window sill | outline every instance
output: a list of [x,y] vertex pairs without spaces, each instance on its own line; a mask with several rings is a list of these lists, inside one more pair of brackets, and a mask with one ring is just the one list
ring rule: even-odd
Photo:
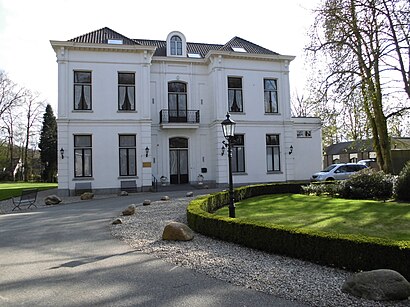
[[267,175],[274,175],[283,174],[283,172],[281,171],[269,171],[268,170]]
[[231,174],[234,176],[245,176],[249,175],[245,172],[235,172]]
[[279,116],[282,114],[278,112],[277,113],[273,112],[268,112],[270,113],[265,112],[264,115],[271,116]]
[[117,110],[117,113],[138,113],[138,111],[134,110]]
[[93,113],[93,110],[72,110],[72,113]]
[[230,112],[232,111],[228,112],[231,114],[240,115],[246,115],[246,113],[244,112]]
[[76,177],[72,178],[72,181],[87,181],[92,180],[93,182],[94,178],[92,177]]
[[116,178],[120,180],[127,179],[139,179],[139,177],[137,176],[120,176]]

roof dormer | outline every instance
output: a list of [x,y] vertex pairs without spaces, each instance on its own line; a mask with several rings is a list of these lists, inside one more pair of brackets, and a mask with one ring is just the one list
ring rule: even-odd
[[172,57],[185,57],[187,56],[186,39],[184,35],[180,32],[176,31],[172,31],[174,32],[169,33],[167,37],[167,56]]

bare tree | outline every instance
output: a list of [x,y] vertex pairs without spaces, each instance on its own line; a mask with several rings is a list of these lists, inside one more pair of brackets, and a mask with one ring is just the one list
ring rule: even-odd
[[[402,72],[401,68],[407,69],[402,54],[404,46],[408,46],[408,33],[404,29],[403,21],[409,16],[409,0],[324,0],[316,13],[316,18],[311,39],[311,44],[306,48],[315,56],[321,54],[327,61],[327,74],[320,86],[323,93],[338,93],[337,99],[342,103],[360,101],[362,109],[366,115],[366,121],[371,128],[373,140],[373,146],[376,151],[379,165],[386,172],[391,172],[390,144],[387,123],[387,118],[404,113],[409,109],[408,105],[398,106],[394,112],[386,113],[385,96],[396,94],[392,85],[398,81],[391,72],[398,71]],[[400,3],[400,10],[391,9]],[[402,76],[404,83],[409,82],[403,76],[407,76],[406,72]],[[361,96],[359,101],[355,96],[359,91]],[[356,123],[356,118],[352,117],[350,121]],[[391,11],[386,11],[386,6],[390,7]]]
[[25,94],[25,88],[19,88],[7,75],[4,71],[0,71],[0,116],[10,108],[14,105],[18,104],[22,98]]
[[23,111],[25,115],[24,131],[25,133],[23,156],[24,173],[24,180],[28,180],[29,161],[28,152],[29,146],[33,135],[39,134],[39,132],[42,115],[44,111],[44,101],[39,99],[39,94],[34,94],[30,91],[27,91],[22,105]]

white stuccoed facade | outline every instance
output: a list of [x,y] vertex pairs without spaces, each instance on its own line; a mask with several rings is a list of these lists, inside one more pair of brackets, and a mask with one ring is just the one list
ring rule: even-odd
[[[210,50],[200,58],[188,57],[185,37],[179,32],[171,32],[166,39],[167,54],[156,53],[158,45],[124,44],[97,43],[93,41],[50,41],[57,57],[58,69],[58,148],[64,148],[64,159],[59,155],[58,171],[59,191],[62,195],[72,194],[79,183],[89,183],[94,191],[99,193],[120,191],[122,181],[135,181],[138,190],[146,190],[151,187],[153,178],[165,177],[166,184],[197,183],[199,174],[203,176],[204,184],[225,186],[228,182],[228,154],[221,155],[223,136],[221,125],[228,111],[228,77],[238,77],[242,79],[243,112],[229,112],[236,123],[236,134],[244,135],[244,171],[234,173],[233,180],[235,185],[254,183],[308,180],[312,174],[320,169],[322,164],[321,124],[318,118],[291,118],[289,79],[289,66],[294,57],[281,55],[223,50]],[[160,118],[160,110],[168,110],[168,82],[181,82],[186,84],[186,109],[195,111],[199,116],[198,122],[169,122]],[[87,177],[75,177],[74,135],[92,135],[92,175]],[[92,73],[92,110],[74,110],[74,71],[86,71]],[[136,176],[120,176],[119,135],[135,135],[136,145]],[[135,111],[119,111],[118,72],[135,73]],[[272,172],[267,171],[266,136],[270,134],[279,135],[280,170]],[[278,113],[264,113],[264,79],[273,79],[277,81]],[[170,152],[170,141],[173,137],[187,140],[188,147],[172,152],[179,155],[184,153],[184,159],[177,160],[181,165],[176,166]],[[181,36],[183,53],[179,56],[170,56],[169,39],[176,35]],[[178,169],[177,176],[171,176],[171,170]],[[147,157],[145,148],[150,148]]]

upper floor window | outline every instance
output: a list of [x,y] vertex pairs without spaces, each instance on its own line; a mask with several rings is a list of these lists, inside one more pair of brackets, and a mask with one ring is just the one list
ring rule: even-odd
[[120,176],[136,176],[136,135],[119,135],[119,152],[120,172]]
[[135,73],[118,73],[118,109],[126,111],[135,111]]
[[182,82],[168,82],[168,102],[169,122],[186,122],[187,118],[187,85]]
[[74,110],[91,110],[92,106],[92,97],[91,84],[92,80],[91,76],[91,72],[87,71],[74,71]]
[[228,104],[229,112],[243,112],[243,107],[242,82],[242,78],[236,77],[228,77]]
[[74,135],[74,177],[92,177],[92,135]]
[[170,47],[171,55],[181,55],[183,54],[182,49],[182,40],[179,36],[175,35],[171,37],[170,42]]
[[232,171],[237,173],[240,172],[245,172],[245,152],[244,139],[244,135],[235,135],[233,140],[232,157]]
[[264,99],[265,113],[278,113],[278,101],[277,80],[273,79],[264,79]]
[[277,134],[269,134],[267,135],[266,136],[266,147],[267,167],[267,171],[270,172],[276,171],[280,171],[280,150],[279,135]]

